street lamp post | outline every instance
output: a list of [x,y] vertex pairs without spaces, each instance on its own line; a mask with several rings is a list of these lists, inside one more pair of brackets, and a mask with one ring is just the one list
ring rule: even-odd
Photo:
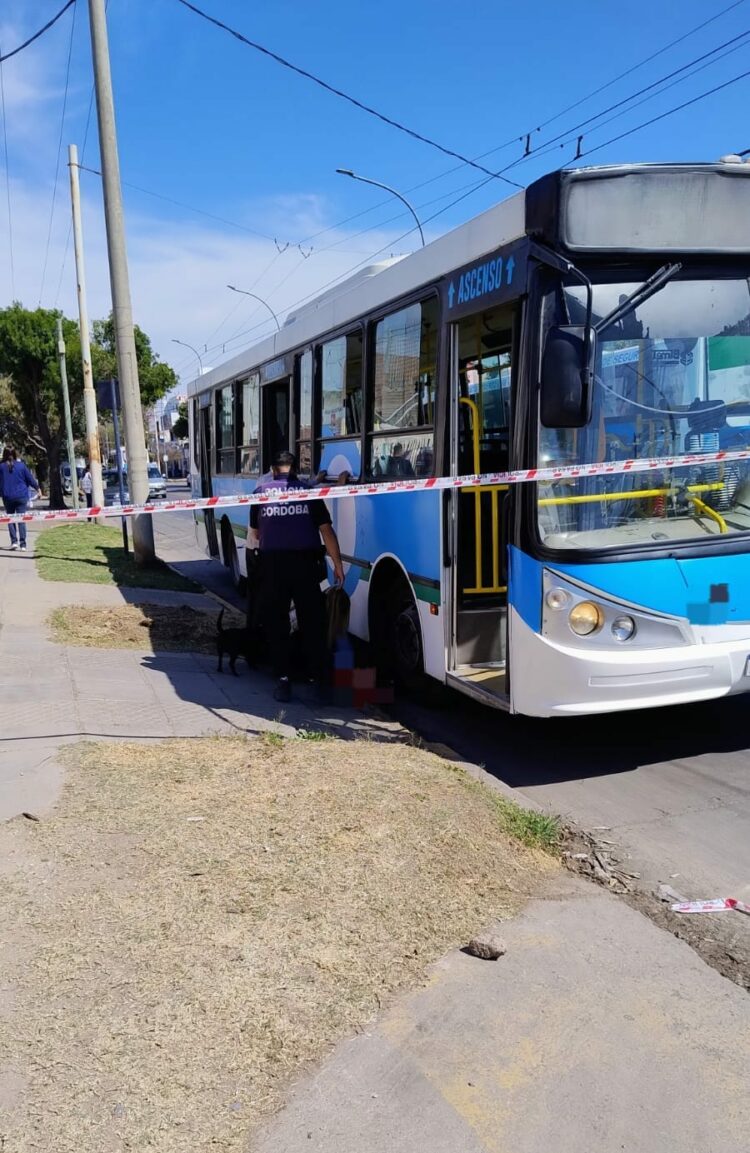
[[335,173],[347,176],[355,180],[369,184],[387,191],[401,201],[408,209],[412,215],[416,223],[421,239],[422,247],[425,247],[425,239],[421,224],[415,210],[408,200],[396,190],[389,186],[381,182],[357,174],[350,170],[341,168],[337,168]]
[[197,350],[191,345],[183,341],[172,337],[172,342],[179,344],[191,350],[197,358],[199,365],[200,375],[203,375],[203,366],[201,357]]
[[249,296],[265,306],[271,314],[276,324],[278,332],[281,328],[281,327],[276,314],[264,299],[251,292],[236,287],[231,285],[226,285],[229,289],[235,292]]

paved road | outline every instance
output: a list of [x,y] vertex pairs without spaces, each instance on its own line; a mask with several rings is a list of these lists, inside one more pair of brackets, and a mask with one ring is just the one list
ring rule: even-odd
[[[453,747],[462,759],[477,763],[542,806],[614,842],[631,857],[632,871],[641,872],[643,887],[650,891],[657,882],[667,882],[690,897],[735,896],[750,901],[750,703],[745,696],[703,704],[582,719],[529,720],[491,711],[455,693],[438,689],[427,703],[402,699],[396,707],[397,718],[427,738]],[[183,570],[235,604],[241,604],[225,568],[204,559],[197,548],[191,517],[181,513],[158,518],[157,532],[166,560],[184,554]]]

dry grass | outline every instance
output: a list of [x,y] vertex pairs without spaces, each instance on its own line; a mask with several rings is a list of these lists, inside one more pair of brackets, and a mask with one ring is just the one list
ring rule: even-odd
[[278,1104],[291,1075],[326,1052],[336,1039],[362,1028],[395,991],[420,983],[429,964],[491,919],[513,913],[556,865],[553,859],[510,838],[493,794],[427,752],[401,745],[355,742],[210,738],[156,744],[89,744],[72,751],[67,788],[54,816],[36,824],[20,818],[0,829],[0,858],[17,853],[24,866],[5,878],[0,925],[16,934],[22,960],[8,976],[18,988],[15,1011],[0,1022],[0,1047],[28,1079],[28,1088],[6,1125],[7,1149],[19,1153],[242,1150],[256,1122]]
[[[93,608],[82,605],[64,606],[53,610],[48,620],[52,640],[61,644],[105,648],[120,648],[156,651],[186,651],[208,653],[216,653],[216,632],[218,612],[206,612],[187,606],[168,606],[141,604],[107,608]],[[223,627],[245,627],[244,615],[227,610],[224,615]]]

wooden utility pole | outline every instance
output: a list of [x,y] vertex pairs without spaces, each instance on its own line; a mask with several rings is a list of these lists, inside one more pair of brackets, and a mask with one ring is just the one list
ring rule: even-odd
[[73,508],[78,510],[78,480],[69,396],[66,361],[66,349],[63,336],[62,319],[59,315],[56,322],[57,333],[57,347],[61,379],[67,440],[68,457],[71,481],[71,488]]
[[[89,8],[103,187],[116,351],[124,436],[127,455],[129,497],[135,504],[145,504],[149,498],[148,467],[136,355],[124,228],[124,223],[104,0],[89,0]],[[133,550],[136,564],[143,566],[153,564],[155,557],[153,523],[150,514],[133,517],[132,526]]]
[[81,220],[77,146],[69,145],[69,163],[73,227],[83,378],[83,392],[86,427],[87,461],[91,473],[93,505],[100,507],[104,505],[101,455],[98,431],[98,419],[92,369],[86,294]]

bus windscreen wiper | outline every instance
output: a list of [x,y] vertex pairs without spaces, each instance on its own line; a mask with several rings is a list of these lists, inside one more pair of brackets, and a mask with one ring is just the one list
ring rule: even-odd
[[624,318],[631,311],[655,294],[681,271],[683,263],[676,263],[663,265],[647,280],[626,297],[618,303],[617,307],[595,324],[594,329],[597,335]]

